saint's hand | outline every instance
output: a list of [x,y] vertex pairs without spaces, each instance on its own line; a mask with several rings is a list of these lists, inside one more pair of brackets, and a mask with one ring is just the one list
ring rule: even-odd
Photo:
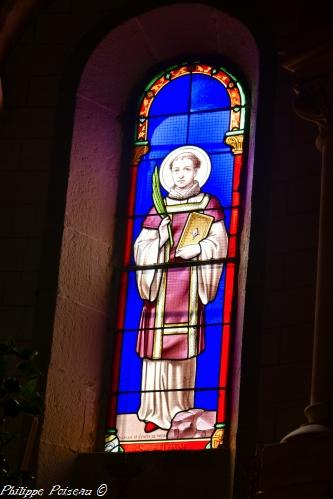
[[189,244],[191,245],[187,245],[182,248],[177,250],[176,253],[176,257],[179,257],[185,260],[188,260],[193,258],[197,256],[201,253],[201,249],[200,244]]
[[161,247],[165,244],[169,237],[168,230],[168,225],[169,225],[171,221],[169,217],[168,216],[164,218],[163,218],[160,224],[159,228],[160,246]]

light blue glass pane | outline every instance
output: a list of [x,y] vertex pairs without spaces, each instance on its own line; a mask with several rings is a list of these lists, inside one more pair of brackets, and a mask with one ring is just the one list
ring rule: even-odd
[[174,148],[186,144],[187,135],[188,115],[176,115],[178,116],[173,116],[157,118],[152,118],[149,120],[148,139],[152,147],[156,147],[166,145],[170,145]]
[[168,115],[179,113],[184,113],[188,112],[189,105],[190,75],[186,75],[172,80],[164,86],[156,96],[150,109],[149,116]]
[[227,107],[230,107],[230,98],[223,84],[213,78],[206,75],[193,74],[192,78],[191,95],[191,111],[201,111]]
[[191,144],[203,145],[214,144],[221,144],[221,146],[225,147],[224,142],[225,134],[229,126],[230,112],[228,111],[218,111],[214,112],[207,112],[190,115],[190,121],[188,142]]
[[211,164],[211,173],[206,183],[202,188],[203,191],[212,194],[219,199],[222,207],[227,207],[231,205],[232,197],[233,167],[235,161],[231,152],[221,154],[210,154]]
[[210,155],[212,154],[216,154],[225,153],[230,151],[230,147],[225,144],[224,141],[214,142],[210,142],[196,141],[192,140],[192,141],[188,140],[188,144],[190,145],[194,145],[200,147]]

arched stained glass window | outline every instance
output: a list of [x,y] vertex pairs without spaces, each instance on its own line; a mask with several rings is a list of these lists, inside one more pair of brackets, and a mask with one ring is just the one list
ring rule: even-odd
[[107,452],[216,448],[223,445],[225,429],[228,425],[229,364],[234,326],[232,321],[238,262],[239,219],[243,201],[240,190],[243,161],[243,151],[247,106],[241,84],[230,72],[219,66],[192,63],[172,66],[157,76],[148,84],[139,103],[130,176],[130,193],[126,225],[126,239],[121,282],[106,444]]

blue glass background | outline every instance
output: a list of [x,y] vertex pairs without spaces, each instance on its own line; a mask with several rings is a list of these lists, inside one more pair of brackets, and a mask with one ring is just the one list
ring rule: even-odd
[[[122,359],[120,371],[120,377],[119,392],[133,391],[137,392],[118,399],[118,413],[132,413],[138,410],[140,399],[139,393],[141,384],[141,370],[142,360],[135,354],[137,335],[137,329],[139,324],[143,301],[138,297],[138,293],[135,281],[135,272],[130,272],[127,296],[127,302],[128,304],[124,327],[124,331],[119,333],[123,335],[122,348]],[[218,289],[216,297],[214,301],[206,305],[205,310],[205,351],[197,357],[197,367],[196,386],[201,388],[214,387],[218,386],[219,362],[220,354],[219,356],[222,338],[222,307],[225,285],[225,274],[223,273]],[[204,408],[208,410],[214,410],[216,407],[217,399],[216,391],[207,391],[205,392],[197,392],[195,398],[195,406],[199,408]]]
[[[224,85],[209,76],[196,74],[182,76],[168,83],[156,96],[150,110],[148,129],[149,152],[143,157],[139,165],[135,205],[136,218],[134,222],[133,243],[140,231],[143,219],[152,206],[152,175],[155,165],[159,166],[167,154],[176,148],[185,145],[194,145],[203,148],[210,156],[212,168],[210,177],[201,190],[213,195],[219,199],[225,211],[225,222],[228,231],[230,223],[230,208],[232,195],[233,157],[229,146],[224,143],[225,134],[228,130],[230,117],[230,100]],[[133,391],[137,393],[120,394],[118,398],[118,414],[137,412],[140,402],[141,370],[141,360],[135,352],[137,333],[142,307],[142,301],[139,296],[135,280],[135,272],[130,272],[129,277],[127,295],[127,303],[124,327],[123,337],[119,392]],[[206,349],[197,359],[196,387],[205,388],[217,387],[220,362],[220,353],[222,326],[212,326],[222,321],[222,315],[225,280],[223,273],[215,300],[204,308],[207,324],[205,337]],[[217,410],[217,390],[206,390],[196,392],[195,406],[208,410]],[[162,188],[162,195],[168,195]]]

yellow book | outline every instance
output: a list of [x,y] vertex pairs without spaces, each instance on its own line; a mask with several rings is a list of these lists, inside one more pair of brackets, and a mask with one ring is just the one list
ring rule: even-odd
[[210,230],[212,224],[214,220],[213,216],[203,214],[195,212],[191,212],[188,217],[180,238],[178,244],[177,249],[180,249],[187,245],[196,244],[206,238]]

